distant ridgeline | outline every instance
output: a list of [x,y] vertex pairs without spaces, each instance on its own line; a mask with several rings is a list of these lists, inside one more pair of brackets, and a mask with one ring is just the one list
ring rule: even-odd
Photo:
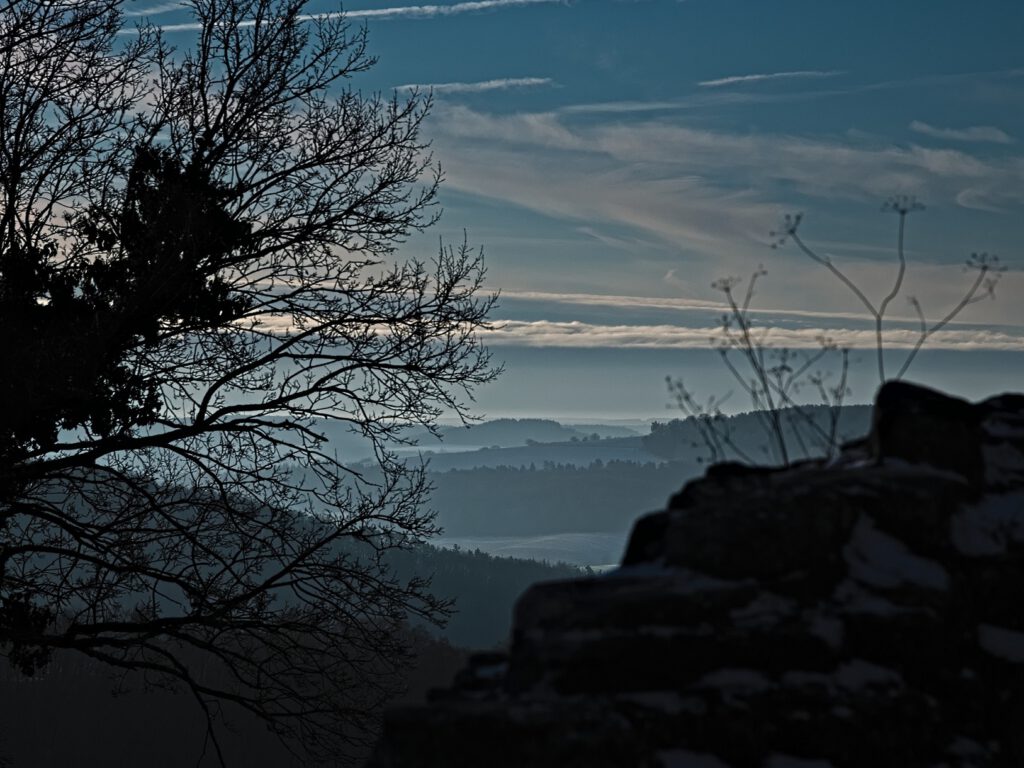
[[[541,467],[547,463],[586,466],[595,460],[645,462],[673,460],[701,463],[708,460],[709,452],[692,417],[652,422],[649,427],[636,422],[630,427],[613,424],[564,424],[548,419],[516,419],[502,418],[465,426],[443,426],[437,437],[424,430],[410,430],[404,437],[412,443],[391,446],[406,456],[426,455],[430,458],[432,470],[469,469],[482,466]],[[763,414],[749,412],[715,419],[716,429],[735,443],[736,447],[758,461],[766,461],[771,438],[765,431]],[[328,441],[327,448],[349,463],[368,463],[374,451],[371,441],[347,425],[320,419],[311,425],[312,430],[323,435]],[[824,406],[802,406],[798,409],[781,409],[780,414],[786,437],[793,445],[796,455],[801,455],[801,442],[807,442],[805,453],[821,452],[819,442],[809,437],[808,423],[825,424],[832,410]],[[837,441],[843,442],[866,435],[871,409],[868,405],[847,405],[840,408]]]
[[[430,458],[431,502],[446,536],[517,536],[577,532],[625,533],[639,513],[660,508],[681,483],[704,472],[710,455],[692,419],[655,423],[645,436],[602,437],[595,431],[581,438],[574,433],[568,441],[547,443],[530,435],[556,436],[566,429],[554,421],[524,419],[488,421],[469,430],[458,428],[456,434],[480,432],[507,445],[503,449],[438,455]],[[765,459],[768,438],[758,414],[748,413],[724,418],[714,426],[746,455]],[[869,429],[871,406],[859,405],[842,407],[836,440],[843,442],[866,435]],[[798,458],[821,447],[792,427],[794,422],[784,410],[785,437]],[[823,425],[830,414],[825,406],[801,409],[810,418]],[[373,476],[368,468],[363,475]]]
[[[652,455],[664,460],[681,460],[707,456],[708,450],[693,417],[652,423],[651,432],[642,439],[643,448]],[[783,437],[798,459],[825,454],[820,436],[816,440],[815,431],[820,435],[828,434],[832,408],[822,405],[780,409]],[[731,442],[736,448],[756,461],[762,461],[766,458],[768,437],[764,427],[763,415],[755,411],[731,416],[723,416],[713,421],[710,427],[718,433],[718,440]],[[840,444],[866,435],[870,426],[871,405],[848,405],[838,408],[835,442]],[[734,458],[726,447],[725,459]]]
[[[585,426],[568,426],[551,419],[527,418],[519,419],[500,418],[466,426],[446,426],[439,429],[443,443],[454,445],[493,446],[507,447],[527,444],[533,442],[552,443],[584,438],[623,437],[635,435],[634,431],[627,428],[603,425]],[[424,432],[414,436],[421,444],[428,445],[436,440],[428,433]]]
[[371,764],[374,768],[484,765],[493,768],[568,766],[678,768],[894,768],[1024,766],[1024,395],[1005,395],[974,404],[905,383],[889,383],[879,390],[870,437],[845,447],[838,460],[805,462],[782,470],[718,464],[673,497],[666,510],[643,517],[635,525],[621,568],[604,576],[540,583],[527,590],[517,603],[510,651],[475,655],[449,689],[435,692],[429,705],[393,710]]

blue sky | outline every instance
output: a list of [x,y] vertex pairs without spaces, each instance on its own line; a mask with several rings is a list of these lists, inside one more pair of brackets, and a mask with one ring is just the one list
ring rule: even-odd
[[[491,344],[508,369],[504,381],[480,393],[480,407],[489,415],[664,416],[664,375],[681,375],[694,390],[711,395],[731,387],[706,343],[721,312],[711,282],[723,276],[747,277],[762,263],[767,271],[754,302],[760,323],[779,327],[771,342],[811,348],[822,331],[860,348],[870,343],[856,298],[792,247],[772,250],[769,234],[785,212],[804,212],[801,234],[879,299],[892,281],[897,218],[879,210],[890,194],[914,194],[927,208],[909,218],[907,295],[917,296],[928,319],[938,319],[955,304],[970,278],[961,267],[971,251],[997,253],[1008,267],[993,300],[973,304],[931,344],[909,376],[975,398],[1024,383],[1024,53],[1024,4],[1018,2],[819,2],[788,0],[501,0],[416,6],[380,0],[354,0],[344,8],[370,28],[370,48],[380,63],[352,84],[366,91],[433,85],[436,105],[425,127],[446,177],[441,224],[408,244],[409,255],[428,255],[440,238],[458,242],[464,229],[487,253],[490,285],[504,294]],[[126,8],[168,28],[171,42],[184,45],[191,32],[170,30],[187,19],[180,7],[137,0]],[[892,303],[894,345],[904,344],[917,321],[904,295]],[[854,401],[869,400],[877,383],[865,351],[854,377]],[[309,12],[336,12],[338,5],[314,0]]]

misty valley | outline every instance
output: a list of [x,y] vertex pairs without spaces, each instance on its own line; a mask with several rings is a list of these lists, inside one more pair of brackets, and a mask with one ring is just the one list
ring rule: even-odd
[[[429,504],[442,531],[427,543],[387,553],[387,565],[398,580],[430,576],[432,593],[453,603],[445,626],[438,628],[411,615],[406,618],[414,665],[402,678],[392,703],[420,700],[429,689],[447,685],[472,651],[507,648],[514,603],[532,583],[606,572],[621,562],[631,528],[643,513],[659,509],[688,480],[703,474],[709,454],[692,419],[563,425],[553,419],[504,419],[441,428],[438,435],[413,432],[394,446],[404,462],[426,467],[432,488]],[[202,740],[178,737],[182,717],[199,734],[201,718],[187,698],[145,686],[142,678],[125,677],[122,694],[99,706],[112,682],[103,669],[70,657],[53,664],[43,678],[23,681],[4,671],[8,693],[0,707],[0,718],[24,717],[37,725],[6,736],[2,746],[12,755],[33,753],[41,764],[58,765],[93,751],[97,743],[116,739],[121,763],[174,766],[190,761]],[[251,765],[288,764],[292,757],[241,712],[232,713],[224,747],[232,759]],[[357,434],[323,423],[326,447],[372,482],[371,443]],[[768,451],[764,427],[755,413],[728,417],[727,428],[738,448],[755,453]],[[870,406],[845,406],[839,416],[843,441],[862,438],[869,428]],[[57,740],[46,739],[44,728],[56,705],[78,724]],[[828,415],[825,408],[812,410],[820,420]]]

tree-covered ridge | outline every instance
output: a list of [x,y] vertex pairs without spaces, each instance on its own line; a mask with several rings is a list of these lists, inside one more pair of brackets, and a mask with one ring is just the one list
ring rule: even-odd
[[[541,442],[558,442],[570,440],[574,437],[578,438],[584,433],[551,419],[529,418],[500,418],[462,426],[444,426],[439,429],[440,442],[446,445],[499,446],[527,445],[528,441]],[[424,433],[420,433],[410,436],[422,445],[429,445],[434,442],[431,435]]]
[[389,555],[389,564],[400,579],[426,575],[431,579],[431,591],[440,598],[453,600],[452,612],[443,628],[430,630],[436,635],[459,647],[479,649],[504,645],[508,639],[514,603],[531,584],[541,581],[576,577],[585,569],[563,563],[549,563],[505,557],[497,557],[478,550],[454,549],[424,545],[407,550],[396,550]]
[[[717,458],[737,458],[738,454],[755,459],[760,463],[772,463],[771,442],[772,436],[765,431],[762,413],[751,412],[730,416],[721,416],[705,420],[703,424],[695,417],[652,423],[650,433],[643,438],[643,448],[657,457],[668,460],[699,457],[706,462],[712,458],[706,438],[709,429],[712,433],[711,440],[717,440],[724,455]],[[870,428],[871,409],[870,405],[846,405],[836,409],[822,404],[779,409],[778,414],[783,436],[794,448],[793,460],[825,455],[827,446],[823,446],[817,434],[808,425],[813,424],[823,428],[836,413],[838,420],[836,440],[840,443],[864,437]]]
[[623,461],[593,462],[588,466],[550,463],[525,467],[482,467],[431,474],[432,491],[431,504],[437,511],[439,524],[449,536],[473,535],[516,536],[574,532],[626,532],[638,514],[664,505],[667,498],[701,468],[696,462],[650,462],[642,464]]

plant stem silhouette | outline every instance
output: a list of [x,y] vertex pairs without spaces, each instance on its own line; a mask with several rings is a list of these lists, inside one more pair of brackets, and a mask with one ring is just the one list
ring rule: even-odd
[[[750,277],[742,302],[734,294],[739,278],[722,278],[711,286],[723,294],[727,311],[721,318],[720,333],[712,339],[727,370],[742,389],[762,421],[773,460],[784,465],[792,463],[794,447],[804,456],[813,452],[810,441],[828,457],[838,449],[838,421],[844,399],[848,395],[849,351],[825,336],[820,339],[820,349],[810,354],[770,346],[771,327],[755,328],[751,307],[757,281],[767,273],[761,266]],[[799,235],[803,214],[787,214],[780,232],[772,232],[774,249],[791,240],[807,258],[820,265],[852,293],[867,312],[873,324],[875,360],[880,384],[887,380],[884,331],[887,312],[902,290],[908,267],[905,248],[907,216],[924,208],[913,197],[898,196],[888,199],[882,210],[897,213],[896,268],[891,284],[877,304],[828,256],[820,254]],[[903,377],[928,339],[951,322],[969,305],[994,296],[995,288],[1004,269],[996,256],[977,252],[968,259],[965,269],[976,274],[960,298],[940,320],[929,324],[916,297],[907,297],[920,322],[917,337],[898,369],[895,379]],[[725,423],[720,407],[724,397],[701,406],[682,381],[669,379],[669,389],[679,408],[693,419],[713,461],[733,456],[752,464],[749,452],[745,452],[722,430]],[[797,393],[809,385],[829,411],[828,424],[819,424],[796,399]],[[840,361],[836,384],[828,384],[828,375],[815,367],[832,352],[839,353]],[[730,356],[732,352],[738,353],[745,369],[741,370]]]

